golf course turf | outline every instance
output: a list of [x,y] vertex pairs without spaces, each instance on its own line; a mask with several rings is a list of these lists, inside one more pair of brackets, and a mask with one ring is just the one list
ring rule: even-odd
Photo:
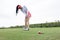
[[[30,30],[29,31],[25,31],[21,28],[10,28],[4,29],[0,29],[0,40],[60,40],[60,27],[54,27],[50,28],[30,28]],[[39,32],[43,33],[41,34],[37,33]]]

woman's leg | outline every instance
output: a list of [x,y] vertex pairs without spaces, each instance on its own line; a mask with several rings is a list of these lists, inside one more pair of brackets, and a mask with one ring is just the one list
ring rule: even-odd
[[29,28],[29,17],[27,15],[25,18],[25,29],[26,27],[28,31]]

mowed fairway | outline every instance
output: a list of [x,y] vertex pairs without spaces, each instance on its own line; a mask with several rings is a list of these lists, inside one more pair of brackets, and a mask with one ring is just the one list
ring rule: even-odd
[[[23,31],[23,29],[21,28],[12,28],[4,29],[0,29],[0,40],[60,40],[60,27],[56,27],[54,28],[30,28],[30,30],[28,31]],[[38,34],[38,31],[42,32],[44,34]]]

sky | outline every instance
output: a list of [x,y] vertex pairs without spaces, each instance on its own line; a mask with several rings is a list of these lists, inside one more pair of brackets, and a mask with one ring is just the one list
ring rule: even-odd
[[53,22],[59,20],[60,20],[60,0],[0,0],[0,27],[7,27],[19,25],[20,27],[20,25],[24,25],[24,20],[25,22],[24,18],[25,20],[25,16],[19,9],[19,12],[17,16],[16,15],[16,7],[18,4],[24,6],[25,5],[28,9],[30,12],[32,16],[30,19],[30,24],[42,23],[49,22]]

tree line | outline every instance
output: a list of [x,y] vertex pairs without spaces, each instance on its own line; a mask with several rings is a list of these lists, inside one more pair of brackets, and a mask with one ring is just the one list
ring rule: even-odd
[[[60,21],[56,21],[58,22],[50,22],[42,23],[34,24],[30,24],[30,28],[37,28],[48,27],[60,27]],[[21,28],[25,25],[20,26],[19,25],[15,26],[11,26],[8,28]],[[1,27],[3,28],[0,28],[1,29],[5,28],[6,27]]]

